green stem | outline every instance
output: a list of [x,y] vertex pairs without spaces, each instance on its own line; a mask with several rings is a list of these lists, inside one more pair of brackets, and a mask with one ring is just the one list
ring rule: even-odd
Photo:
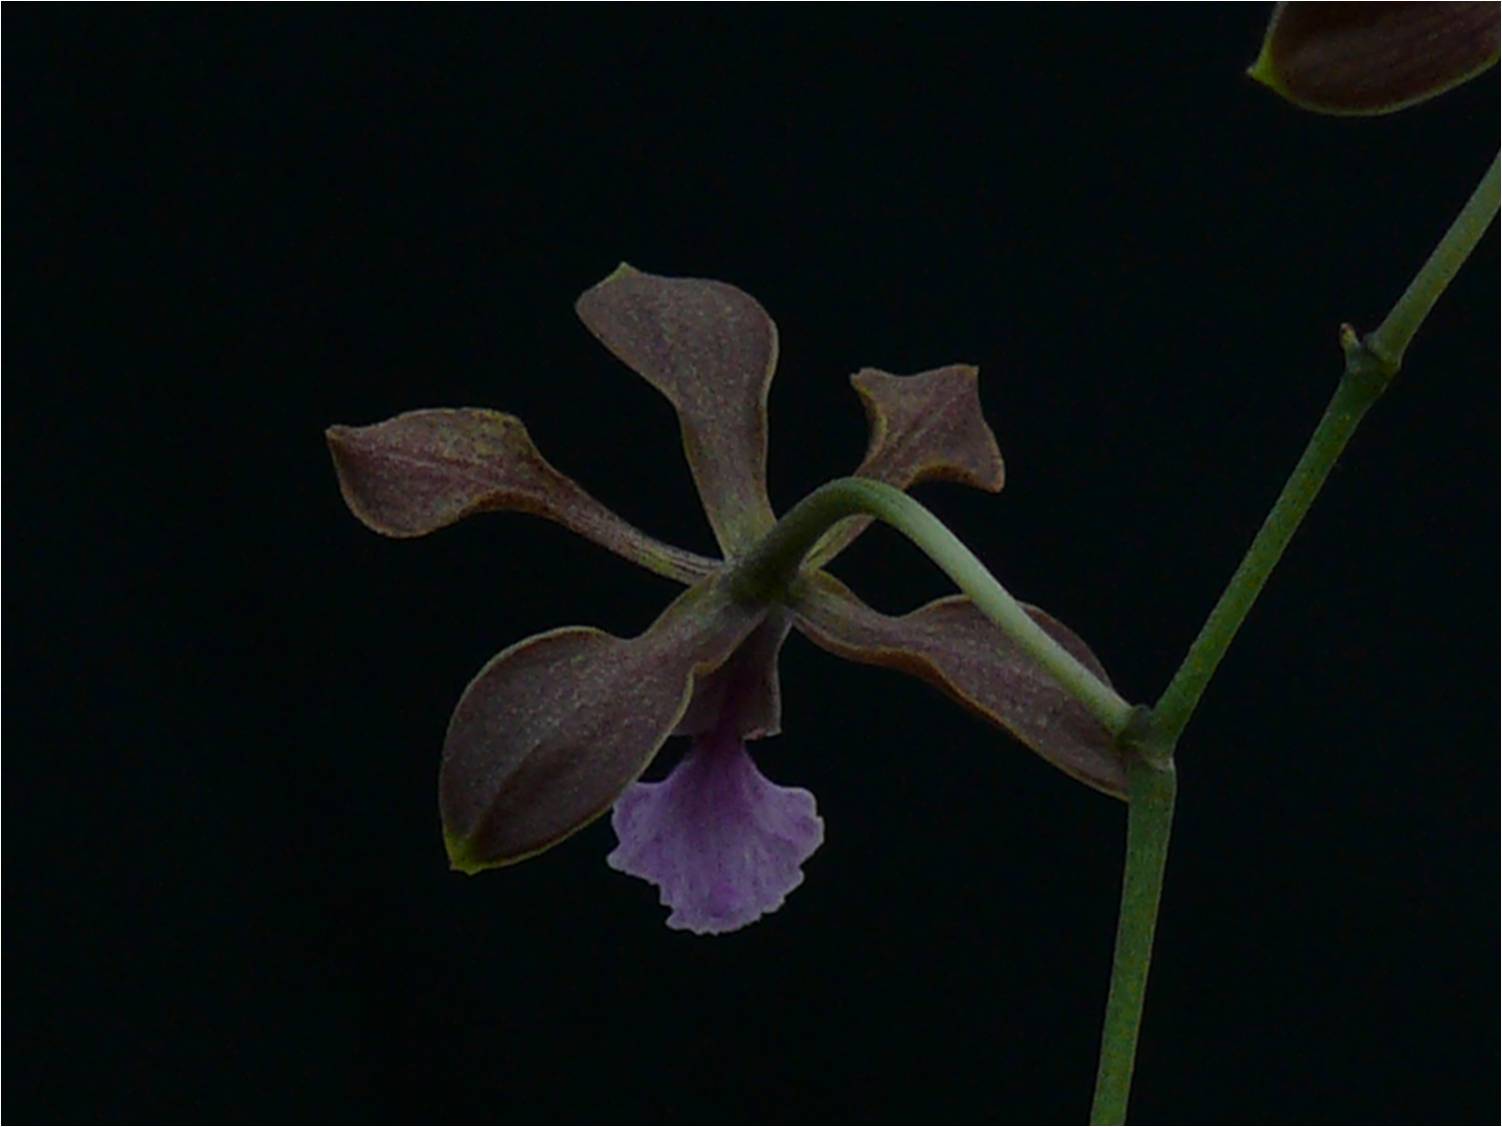
[[1098,1124],[1123,1123],[1125,1119],[1172,818],[1175,789],[1173,758],[1178,739],[1230,643],[1361,420],[1396,375],[1407,348],[1428,313],[1498,213],[1498,161],[1495,157],[1475,191],[1381,326],[1362,342],[1348,325],[1341,328],[1346,370],[1311,440],[1242,561],[1158,703],[1117,737],[1130,756],[1128,842],[1116,946],[1091,1121]]
[[1228,647],[1366,411],[1392,381],[1411,340],[1434,304],[1498,213],[1498,161],[1495,157],[1475,191],[1381,326],[1361,342],[1348,327],[1342,327],[1342,343],[1346,356],[1346,372],[1311,440],[1242,561],[1154,711],[1154,745],[1170,754]]
[[1499,157],[1494,156],[1493,161],[1456,219],[1382,323],[1367,339],[1367,346],[1395,370],[1401,365],[1406,349],[1431,309],[1481,238],[1498,212],[1499,190]]
[[978,558],[923,506],[896,488],[869,479],[845,478],[828,483],[811,493],[780,519],[774,529],[733,567],[728,578],[737,596],[760,603],[774,599],[785,589],[823,533],[841,519],[860,514],[872,515],[905,535],[957,584],[976,606],[1090,711],[1114,735],[1121,733],[1133,716],[1133,708],[1042,629],[995,578]]
[[1371,365],[1349,364],[1316,430],[1253,541],[1154,710],[1151,742],[1160,757],[1172,750],[1230,644],[1366,411],[1385,388],[1385,380],[1352,373],[1369,371]]
[[1177,779],[1171,764],[1164,769],[1138,758],[1130,769],[1126,863],[1112,972],[1091,1120],[1091,1124],[1121,1124],[1125,1121],[1169,841]]

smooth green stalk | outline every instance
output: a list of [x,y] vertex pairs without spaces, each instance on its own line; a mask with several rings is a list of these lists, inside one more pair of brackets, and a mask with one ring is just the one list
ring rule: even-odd
[[1230,644],[1365,413],[1387,384],[1370,363],[1350,360],[1350,356],[1362,357],[1359,342],[1348,353],[1347,368],[1316,430],[1251,545],[1154,710],[1155,720],[1147,741],[1160,758],[1170,753]]
[[1341,342],[1346,354],[1346,371],[1316,431],[1245,556],[1156,707],[1153,744],[1171,751],[1228,647],[1365,412],[1389,385],[1413,336],[1436,301],[1498,212],[1498,160],[1494,159],[1474,193],[1381,326],[1362,343],[1348,327],[1343,327]]
[[1114,957],[1091,1120],[1095,1124],[1119,1124],[1125,1121],[1169,841],[1177,779],[1172,765],[1160,767],[1138,758],[1130,766],[1127,853]]
[[1131,706],[1046,633],[992,575],[979,559],[922,505],[892,486],[862,478],[843,478],[824,485],[799,502],[753,550],[736,562],[730,577],[733,592],[748,599],[761,602],[773,598],[793,580],[808,553],[831,525],[849,516],[867,514],[885,522],[907,537],[956,583],[975,605],[1089,710],[1114,735],[1120,734],[1134,714]]
[[1492,163],[1458,216],[1383,322],[1367,339],[1367,347],[1395,371],[1400,367],[1406,349],[1436,301],[1484,234],[1498,211],[1499,189],[1499,157],[1494,156]]
[[1224,653],[1362,418],[1396,375],[1407,348],[1427,314],[1498,214],[1498,161],[1495,157],[1476,190],[1381,326],[1362,341],[1349,326],[1341,326],[1341,344],[1346,357],[1345,372],[1318,427],[1248,551],[1156,707],[1118,737],[1130,756],[1128,840],[1120,915],[1091,1123],[1124,1124],[1151,955],[1174,802],[1173,756],[1178,740]]

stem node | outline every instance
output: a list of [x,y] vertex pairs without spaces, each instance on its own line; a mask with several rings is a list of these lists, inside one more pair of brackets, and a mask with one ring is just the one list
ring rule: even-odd
[[1140,705],[1135,708],[1129,721],[1118,737],[1117,744],[1129,762],[1140,761],[1158,770],[1173,770],[1176,738],[1162,724],[1157,722],[1154,711],[1146,706]]
[[1402,361],[1401,354],[1395,357],[1385,352],[1382,342],[1372,333],[1360,336],[1348,322],[1340,326],[1339,340],[1345,359],[1345,376],[1353,382],[1361,384],[1366,390],[1370,399],[1374,400],[1384,392],[1399,372]]

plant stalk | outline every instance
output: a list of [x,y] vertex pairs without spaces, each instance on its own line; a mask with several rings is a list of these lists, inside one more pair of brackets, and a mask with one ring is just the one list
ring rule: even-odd
[[1396,371],[1401,365],[1406,350],[1425,318],[1486,231],[1498,212],[1499,187],[1499,154],[1493,161],[1458,216],[1382,323],[1367,339],[1368,347]]
[[1251,545],[1157,705],[1117,737],[1131,758],[1127,849],[1120,914],[1091,1121],[1097,1124],[1125,1123],[1176,792],[1174,754],[1179,739],[1221,659],[1366,412],[1391,383],[1419,326],[1499,212],[1499,164],[1495,156],[1485,175],[1435,249],[1378,329],[1361,340],[1350,326],[1342,326],[1340,338],[1346,369],[1319,425]]
[[1434,304],[1486,231],[1498,211],[1499,167],[1495,157],[1469,200],[1380,327],[1362,342],[1348,326],[1342,326],[1341,343],[1347,361],[1344,375],[1318,427],[1253,542],[1154,711],[1157,740],[1172,750],[1231,642],[1364,414],[1393,380],[1411,340]]
[[1091,1124],[1120,1124],[1125,1122],[1169,842],[1176,790],[1174,766],[1160,767],[1138,757],[1130,767],[1127,853],[1112,972],[1091,1119]]

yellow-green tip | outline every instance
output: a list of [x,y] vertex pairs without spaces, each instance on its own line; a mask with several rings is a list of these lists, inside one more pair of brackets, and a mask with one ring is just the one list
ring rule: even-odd
[[471,852],[469,840],[452,834],[445,830],[444,835],[444,842],[451,869],[469,875],[474,875],[489,868],[495,867],[494,863],[480,859]]
[[1266,38],[1257,57],[1244,71],[1247,76],[1284,98],[1289,98],[1289,94],[1279,79],[1270,57]]

